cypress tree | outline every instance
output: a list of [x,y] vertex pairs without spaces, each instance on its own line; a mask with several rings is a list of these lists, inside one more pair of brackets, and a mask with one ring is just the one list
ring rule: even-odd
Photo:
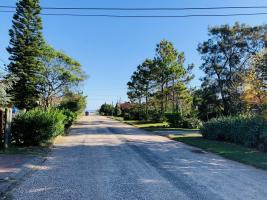
[[18,108],[23,109],[30,109],[36,106],[39,99],[39,95],[38,86],[41,80],[40,77],[41,65],[38,59],[41,54],[41,47],[44,41],[42,35],[42,21],[40,16],[41,8],[38,0],[19,0],[16,5],[17,7],[12,21],[13,25],[9,32],[10,37],[11,37],[9,46],[8,46],[7,50],[10,54],[10,63],[8,67],[10,74],[16,76],[18,80],[13,87],[11,92],[13,97],[14,103]]

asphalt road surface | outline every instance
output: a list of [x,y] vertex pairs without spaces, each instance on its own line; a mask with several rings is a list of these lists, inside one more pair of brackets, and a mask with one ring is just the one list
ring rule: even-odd
[[170,140],[165,137],[155,135],[110,119],[98,116],[83,117],[74,127],[71,134],[58,140],[55,145],[46,162],[36,172],[29,176],[11,192],[11,198],[21,200],[38,200],[47,199],[56,200],[60,199],[65,200],[72,199],[77,200],[81,199],[104,200],[160,200],[175,200],[194,199],[217,200],[221,199],[238,200],[247,200],[254,199],[267,200],[267,172],[252,167],[237,163],[183,144]]

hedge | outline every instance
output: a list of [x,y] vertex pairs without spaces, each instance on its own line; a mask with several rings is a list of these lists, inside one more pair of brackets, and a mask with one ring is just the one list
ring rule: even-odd
[[267,123],[265,119],[260,117],[254,116],[231,116],[229,117],[225,117],[215,118],[206,123],[202,126],[200,130],[204,138],[214,140],[222,141],[226,141],[242,145],[248,147],[257,148],[262,151],[267,151]]
[[72,126],[73,122],[77,119],[78,115],[77,113],[70,111],[72,110],[66,109],[61,109],[61,112],[65,115],[65,119],[64,123],[65,125],[65,129],[67,130]]
[[17,144],[22,144],[26,146],[34,145],[38,145],[46,141],[51,138],[59,135],[64,134],[64,130],[66,122],[66,118],[62,111],[58,109],[51,108],[47,109],[38,108],[31,110],[23,113],[18,114],[14,119],[12,123],[11,129],[13,138]]
[[196,118],[192,117],[184,117],[179,113],[166,113],[165,116],[170,127],[179,128],[199,128],[201,124],[201,121]]

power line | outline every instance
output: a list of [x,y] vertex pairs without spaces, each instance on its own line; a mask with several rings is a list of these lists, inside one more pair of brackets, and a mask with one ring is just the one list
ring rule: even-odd
[[[188,10],[217,10],[236,9],[263,9],[267,8],[266,4],[262,6],[229,6],[209,7],[173,7],[175,8],[169,7],[154,7],[150,8],[138,7],[133,8],[125,7],[42,7],[43,10],[103,10],[122,11],[169,11]],[[0,8],[16,8],[16,6],[10,6],[0,5]]]
[[[240,16],[252,16],[267,15],[267,12],[261,12],[259,13],[240,13],[220,14],[199,14],[179,15],[124,15],[104,14],[84,14],[64,13],[41,13],[41,15],[46,16],[62,16],[81,17],[97,17],[116,18],[181,18],[200,17],[221,17]],[[12,13],[15,11],[0,11],[0,13]]]
[[83,14],[79,14],[61,13],[43,13],[40,15],[49,16],[63,16],[82,17],[98,17],[117,18],[180,18],[199,17],[218,17],[237,16],[248,16],[263,15],[267,15],[267,13],[243,13],[225,14],[201,14],[183,15],[122,15],[104,14]]

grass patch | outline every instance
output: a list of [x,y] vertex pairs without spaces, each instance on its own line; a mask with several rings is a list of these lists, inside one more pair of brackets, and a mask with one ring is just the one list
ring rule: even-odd
[[60,137],[61,136],[56,136],[58,137],[54,137],[42,142],[39,146],[32,146],[26,147],[28,146],[17,145],[14,143],[13,143],[8,147],[10,148],[4,149],[0,148],[0,155],[3,154],[11,155],[13,154],[30,155],[41,156],[45,156],[49,151],[49,147],[53,144],[56,139]]
[[199,129],[193,129],[181,128],[177,128],[163,127],[148,127],[146,128],[145,129],[145,130],[150,131],[186,131],[184,132],[189,131],[199,131]]
[[261,152],[258,151],[258,150],[245,147],[235,144],[224,142],[209,140],[205,139],[199,134],[187,134],[185,135],[169,135],[170,138],[177,141],[190,145],[200,148],[209,152],[211,152],[219,155],[226,158],[246,164],[262,169],[267,170],[267,153]]
[[176,128],[170,128],[167,122],[159,122],[157,123],[148,121],[130,120],[125,120],[121,117],[111,117],[111,118],[124,123],[135,126],[136,127],[141,128],[148,131],[189,131],[194,130],[192,131],[197,131],[200,129],[194,129]]
[[15,154],[30,155],[42,156],[46,154],[48,150],[46,147],[21,147],[13,145],[10,146],[10,147],[4,150],[5,149],[1,149],[0,151],[0,155],[3,154],[11,155]]

